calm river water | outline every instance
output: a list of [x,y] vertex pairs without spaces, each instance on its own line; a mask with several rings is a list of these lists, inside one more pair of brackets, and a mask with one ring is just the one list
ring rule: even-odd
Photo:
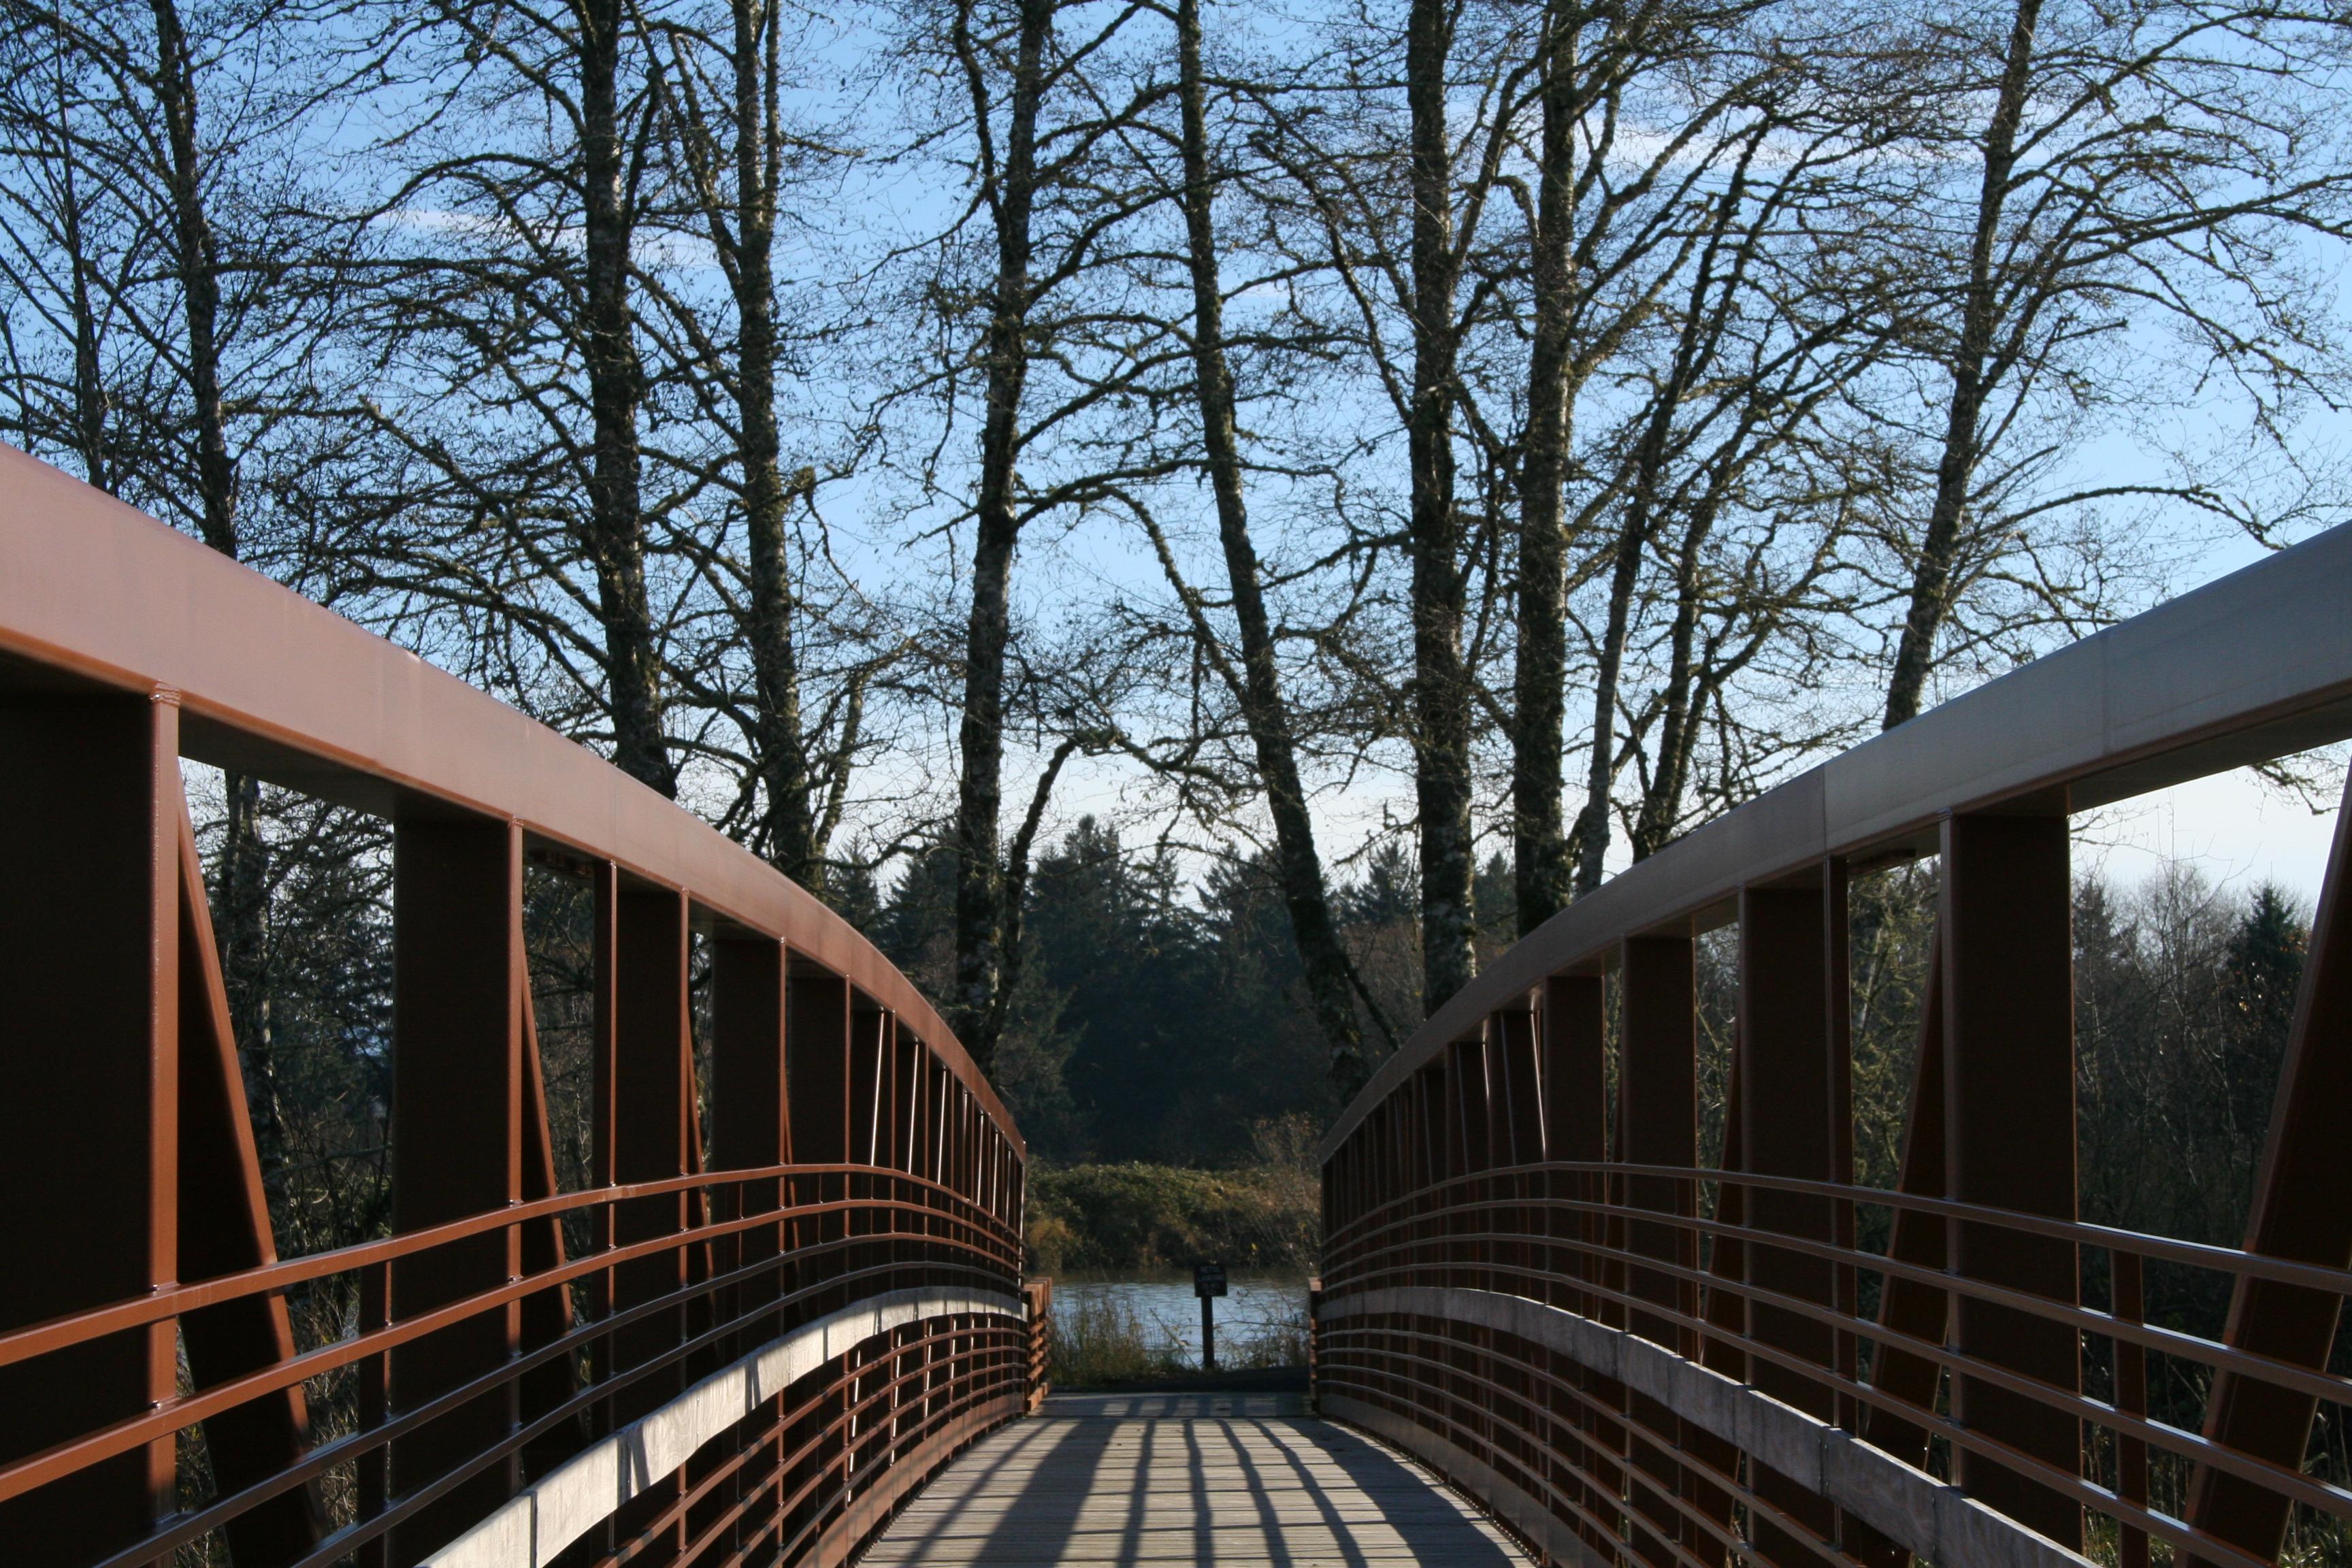
[[[1197,1366],[1202,1356],[1200,1311],[1189,1275],[1176,1279],[1116,1280],[1056,1278],[1054,1289],[1056,1310],[1076,1306],[1081,1300],[1122,1299],[1147,1325],[1155,1327],[1179,1346],[1185,1360]],[[1229,1281],[1229,1295],[1214,1301],[1217,1339],[1222,1352],[1279,1325],[1304,1325],[1307,1290],[1302,1280],[1234,1276]]]

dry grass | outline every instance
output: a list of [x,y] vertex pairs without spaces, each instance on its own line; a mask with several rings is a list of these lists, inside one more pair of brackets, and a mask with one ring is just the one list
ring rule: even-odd
[[1107,1291],[1056,1299],[1052,1309],[1050,1377],[1056,1387],[1084,1387],[1144,1381],[1189,1369],[1189,1362],[1175,1336],[1163,1326],[1148,1321],[1130,1300]]

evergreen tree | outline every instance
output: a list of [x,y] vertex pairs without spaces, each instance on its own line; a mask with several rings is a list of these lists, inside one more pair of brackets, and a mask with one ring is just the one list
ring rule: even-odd
[[2267,1132],[2277,1080],[2282,1068],[2303,968],[2308,932],[2289,896],[2273,883],[2258,887],[2230,940],[2226,954],[2227,993],[2232,1025],[2227,1042],[2231,1112],[2235,1133],[2258,1147]]

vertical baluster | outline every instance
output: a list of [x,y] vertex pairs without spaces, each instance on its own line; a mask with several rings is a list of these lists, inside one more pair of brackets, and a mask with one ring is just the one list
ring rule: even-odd
[[[2147,1412],[2147,1351],[2143,1345],[2117,1337],[2113,1342],[2116,1407],[2121,1414],[2144,1418]],[[2137,1253],[2117,1248],[2110,1251],[2112,1316],[2119,1322],[2137,1326],[2144,1321],[2143,1262]],[[2147,1444],[2144,1438],[2118,1433],[2116,1490],[2123,1501],[2145,1507],[2148,1500],[2149,1469]],[[2148,1568],[2150,1558],[2149,1536],[2144,1529],[2126,1522],[2120,1526],[2119,1568]]]

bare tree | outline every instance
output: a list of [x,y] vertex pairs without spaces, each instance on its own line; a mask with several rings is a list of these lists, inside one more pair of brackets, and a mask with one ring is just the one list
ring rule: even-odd
[[[283,569],[272,538],[271,497],[326,440],[319,359],[346,226],[304,216],[291,168],[308,118],[337,101],[369,64],[372,39],[356,30],[323,57],[307,33],[329,15],[295,3],[197,12],[195,31],[177,0],[53,5],[10,0],[0,9],[8,80],[0,92],[1,199],[8,212],[0,270],[7,284],[8,431],[30,449],[71,452],[89,481],[170,519],[228,557]],[[269,1007],[269,867],[259,780],[230,773],[215,880],[224,966],[265,1169],[275,1172],[285,1154]],[[247,463],[262,468],[262,502],[247,498]]]
[[[971,605],[965,645],[957,813],[956,1022],[986,1067],[992,1058],[992,1042],[978,1038],[996,1007],[1003,979],[1003,870],[999,836],[1003,748],[1005,651],[1010,631],[1009,584],[1020,523],[1014,492],[1022,401],[1029,368],[1028,317],[1034,300],[1032,226],[1038,182],[1038,121],[1048,85],[1057,0],[1015,0],[1010,39],[984,39],[977,31],[973,0],[956,0],[953,45],[970,92],[981,191],[997,255],[982,354],[986,384],[974,523]],[[1000,60],[1006,87],[1002,150],[998,147],[995,97]]]
[[[1577,888],[1587,892],[1601,881],[1621,772],[1632,762],[1643,776],[1628,817],[1636,860],[1664,846],[1683,826],[1697,746],[1711,730],[1719,775],[1706,795],[1709,811],[1726,809],[1763,787],[1779,762],[1833,744],[1850,725],[1840,715],[1804,714],[1789,698],[1816,682],[1836,641],[1822,632],[1854,614],[1857,590],[1844,563],[1850,544],[1885,500],[1888,462],[1855,394],[1892,350],[1887,264],[1881,151],[1901,124],[1851,78],[1822,81],[1777,71],[1740,79],[1709,148],[1719,178],[1677,193],[1680,242],[1671,249],[1671,297],[1651,290],[1633,348],[1658,355],[1643,396],[1594,455],[1611,459],[1592,494],[1608,498],[1612,524],[1587,570],[1597,594],[1586,803],[1576,822]],[[1785,652],[1795,665],[1773,672],[1782,700],[1751,689],[1752,713],[1735,713],[1721,696],[1734,679],[1775,664]],[[1654,626],[1654,686],[1643,694],[1628,686],[1647,626]]]
[[658,144],[643,16],[618,0],[582,0],[572,5],[456,5],[402,17],[399,64],[421,98],[376,156],[401,173],[372,213],[375,231],[392,237],[370,269],[362,351],[404,379],[380,384],[362,406],[382,440],[373,472],[358,475],[335,521],[346,532],[322,548],[322,579],[383,623],[439,645],[452,660],[574,730],[603,734],[616,765],[663,794],[676,794],[680,770],[665,726],[664,608],[657,608],[644,478],[644,419],[654,371],[644,361],[635,298],[645,265],[634,247],[650,202],[671,199],[667,147]]
[[1202,63],[1200,0],[1179,0],[1176,16],[1185,253],[1191,287],[1192,372],[1202,445],[1215,504],[1218,533],[1242,657],[1237,679],[1229,661],[1219,660],[1246,723],[1275,834],[1276,865],[1313,1010],[1329,1054],[1333,1081],[1343,1100],[1351,1098],[1368,1077],[1351,970],[1333,921],[1287,705],[1283,695],[1275,637],[1250,525],[1235,393],[1223,322],[1223,295],[1214,211],[1219,180],[1211,162],[1209,88]]
[[[952,255],[976,226],[975,263],[986,279],[968,290],[943,280],[923,289],[923,301],[936,311],[943,300],[954,339],[942,371],[924,378],[926,390],[952,411],[966,374],[980,383],[979,440],[967,510],[973,540],[958,679],[958,785],[950,833],[958,865],[952,1022],[983,1067],[993,1058],[993,1032],[1005,1016],[1007,870],[1002,825],[1006,734],[1013,705],[1007,680],[1014,633],[1012,566],[1022,532],[1038,516],[1100,502],[1124,469],[1126,437],[1113,434],[1099,455],[1084,431],[1089,416],[1114,406],[1146,368],[1119,339],[1157,328],[1127,320],[1114,300],[1087,291],[1120,270],[1115,253],[1123,225],[1155,201],[1153,193],[1097,180],[1099,145],[1165,89],[1150,77],[1122,81],[1116,58],[1136,11],[1121,9],[1066,35],[1063,16],[1082,9],[1067,0],[952,0],[908,16],[912,58],[953,79],[961,99],[949,116],[971,203],[936,252]],[[1057,479],[1045,477],[1042,443],[1055,439],[1080,458]],[[1055,386],[1041,395],[1032,374],[1041,362],[1053,368]],[[1089,731],[1092,721],[1072,709],[1062,722],[1066,734]]]
[[[2178,374],[2200,401],[2242,398],[2258,439],[2283,439],[2295,398],[2331,383],[2335,343],[2298,255],[2309,237],[2344,235],[2352,176],[2341,155],[2341,100],[2335,76],[2345,41],[2343,18],[2327,10],[2175,0],[2116,11],[2063,1],[2017,0],[1994,27],[1932,7],[1919,14],[1903,45],[1919,68],[1922,102],[1953,106],[1933,145],[1938,155],[1967,149],[1973,187],[1928,196],[1918,210],[1933,225],[1948,207],[1944,265],[1919,319],[1956,323],[1927,340],[1947,388],[1936,405],[1933,494],[1916,535],[1899,542],[1909,568],[1883,722],[1891,729],[1918,712],[1955,610],[2000,558],[2032,547],[2041,529],[2087,506],[2130,498],[2168,500],[2264,529],[2258,502],[2192,474],[2076,485],[2049,479],[2050,458],[2081,440],[2051,429],[2089,407],[2126,405],[2169,379],[2128,348],[2132,337],[2170,331],[2185,362]],[[2058,602],[2048,612],[2074,625],[2085,608]]]
[[[1464,13],[1437,0],[1411,5],[1401,36],[1375,27],[1342,37],[1315,68],[1330,82],[1320,103],[1287,114],[1267,145],[1291,184],[1281,219],[1298,267],[1316,267],[1329,282],[1329,331],[1368,357],[1376,394],[1392,409],[1405,448],[1401,527],[1367,528],[1349,552],[1360,570],[1384,553],[1402,553],[1411,574],[1402,611],[1408,631],[1410,674],[1376,660],[1359,664],[1373,730],[1402,738],[1412,755],[1421,895],[1423,1007],[1434,1011],[1475,971],[1475,665],[1490,625],[1487,603],[1471,618],[1474,572],[1491,601],[1496,579],[1479,566],[1496,537],[1493,466],[1480,472],[1475,516],[1466,516],[1458,481],[1465,422],[1476,425],[1463,355],[1494,311],[1493,285],[1471,258],[1495,239],[1485,226],[1527,100],[1526,30],[1508,15],[1478,13],[1475,65],[1455,58]],[[1464,78],[1477,84],[1471,123],[1456,134],[1448,99]]]
[[1461,648],[1465,595],[1455,481],[1454,413],[1462,324],[1458,299],[1465,241],[1475,237],[1485,191],[1475,188],[1457,231],[1454,188],[1457,176],[1447,108],[1456,11],[1446,0],[1411,0],[1405,26],[1404,80],[1409,119],[1410,310],[1412,326],[1412,372],[1407,421],[1411,485],[1409,554],[1412,563],[1416,799],[1420,822],[1423,1006],[1433,1012],[1471,980],[1475,972],[1473,882],[1475,862],[1472,832],[1471,683]]
[[[722,582],[717,656],[693,669],[667,651],[674,679],[702,706],[730,710],[740,703],[723,672],[726,644],[748,649],[751,679],[743,719],[747,783],[759,797],[749,837],[783,872],[816,891],[827,889],[829,845],[842,816],[862,732],[864,696],[871,668],[852,671],[812,725],[804,701],[804,669],[814,610],[794,559],[788,516],[795,504],[814,510],[820,473],[813,463],[786,469],[777,388],[788,353],[824,335],[817,323],[780,321],[776,250],[785,199],[852,156],[821,128],[789,122],[782,100],[796,78],[785,57],[792,14],[772,0],[729,0],[716,26],[669,19],[658,29],[652,77],[685,184],[683,224],[697,221],[717,258],[732,307],[731,341],[689,294],[664,291],[660,302],[689,344],[683,375],[719,431],[710,473],[740,510],[740,552],[727,530],[677,529],[673,538],[709,578]],[[804,23],[793,41],[795,56],[811,43]]]

